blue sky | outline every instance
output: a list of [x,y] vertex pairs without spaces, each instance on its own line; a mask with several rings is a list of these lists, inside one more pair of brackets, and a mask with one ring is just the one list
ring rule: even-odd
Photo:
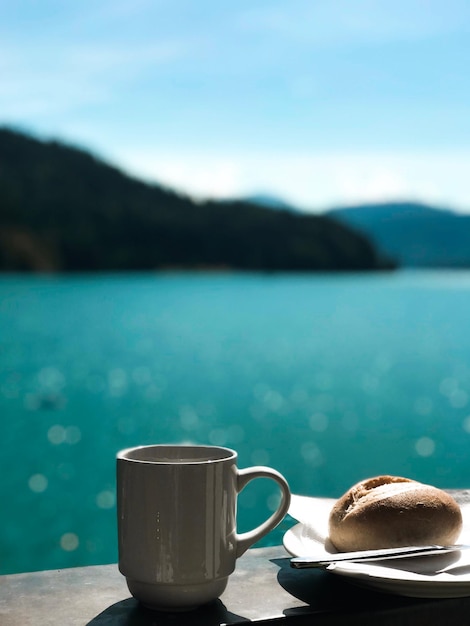
[[228,197],[261,193],[276,195],[307,210],[320,211],[332,206],[367,201],[413,199],[470,212],[470,4],[467,0],[282,0],[80,0],[0,0],[0,124],[14,125],[45,138],[54,137],[88,149],[143,179],[160,182],[200,197]]

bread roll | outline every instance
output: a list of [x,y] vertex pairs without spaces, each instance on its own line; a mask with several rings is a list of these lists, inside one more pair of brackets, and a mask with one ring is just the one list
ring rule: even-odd
[[331,511],[329,519],[329,538],[338,551],[350,551],[420,545],[449,545],[455,543],[461,531],[462,525],[462,517],[460,507],[450,495],[440,489],[405,478],[390,476],[379,476],[361,481],[352,487],[336,502]]

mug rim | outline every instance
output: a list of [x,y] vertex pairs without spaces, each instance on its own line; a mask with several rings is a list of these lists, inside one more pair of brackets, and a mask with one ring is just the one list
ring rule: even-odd
[[[222,446],[218,446],[201,444],[144,444],[123,449],[119,451],[116,456],[117,460],[134,463],[154,465],[198,465],[210,463],[226,462],[237,458],[237,452],[233,449]],[[139,454],[159,450],[166,450],[170,453],[179,450],[192,450],[195,454],[200,453],[202,458],[180,458],[176,456],[173,458],[147,458],[143,457],[139,458]],[[220,456],[213,456],[216,450],[220,452]],[[202,457],[203,450],[207,453]]]

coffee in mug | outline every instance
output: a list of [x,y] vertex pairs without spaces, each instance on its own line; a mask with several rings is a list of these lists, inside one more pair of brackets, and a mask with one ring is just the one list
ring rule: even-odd
[[[148,607],[159,610],[178,610],[194,608],[218,598],[226,587],[229,575],[234,571],[237,558],[281,522],[288,510],[290,502],[290,491],[285,478],[274,469],[260,466],[243,469],[237,469],[237,453],[227,448],[211,446],[175,445],[149,445],[122,450],[117,456],[117,491],[119,570],[126,578],[130,593]],[[282,498],[277,509],[263,524],[248,532],[238,534],[236,526],[237,495],[251,480],[261,477],[271,478],[280,486]]]

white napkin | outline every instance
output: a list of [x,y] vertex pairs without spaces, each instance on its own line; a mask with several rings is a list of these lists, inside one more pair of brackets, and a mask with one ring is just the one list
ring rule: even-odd
[[305,556],[311,556],[315,555],[319,558],[326,556],[337,551],[328,539],[328,523],[330,511],[335,501],[334,499],[326,498],[317,498],[293,494],[291,497],[291,504],[288,512],[291,517],[301,523],[301,527],[297,533],[298,549],[300,549]]
[[328,522],[329,514],[335,500],[328,498],[317,498],[292,494],[290,506],[288,511],[289,515],[302,524],[310,531],[309,534],[314,534],[317,541],[324,543],[328,536]]

